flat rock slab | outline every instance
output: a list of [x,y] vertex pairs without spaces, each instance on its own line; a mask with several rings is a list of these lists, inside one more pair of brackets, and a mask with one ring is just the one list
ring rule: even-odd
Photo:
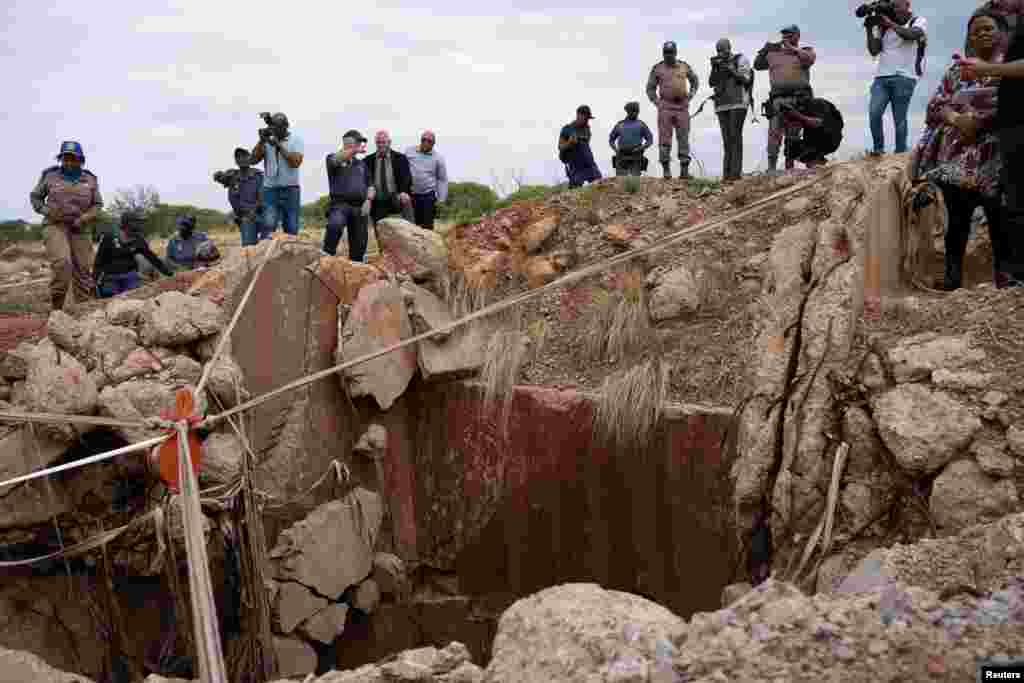
[[908,382],[929,378],[932,372],[940,369],[954,370],[985,359],[986,355],[983,350],[972,347],[969,339],[965,337],[940,336],[934,333],[925,333],[905,340],[888,351],[888,359],[897,382]]
[[[338,363],[354,359],[390,346],[414,335],[407,311],[403,292],[399,287],[387,282],[376,282],[361,289],[340,334],[338,353]],[[343,371],[341,381],[346,383],[352,396],[373,396],[382,410],[388,410],[397,398],[404,393],[417,369],[417,354],[414,346],[408,346]]]
[[285,678],[295,677],[301,679],[316,670],[318,661],[316,653],[312,647],[298,638],[286,638],[274,636],[273,642],[278,668],[278,675]]
[[348,614],[349,606],[344,603],[334,603],[311,616],[299,629],[310,638],[324,644],[331,644],[335,639],[343,634]]
[[318,262],[308,267],[338,298],[340,305],[352,305],[355,301],[359,292],[364,286],[383,279],[384,275],[379,269],[371,265],[355,262],[346,257],[326,256],[320,258]]
[[[94,412],[98,399],[98,392],[95,380],[90,376],[83,364],[70,354],[59,350],[48,340],[42,340],[29,361],[25,387],[27,401],[31,411],[61,414],[86,415]],[[40,431],[59,440],[71,441],[76,433],[70,425],[62,424],[40,425]]]
[[309,516],[282,532],[277,545],[269,554],[275,565],[275,577],[280,581],[296,581],[333,600],[337,600],[348,587],[359,583],[372,572],[373,550],[383,517],[383,503],[379,495],[358,487],[342,500],[332,501],[316,508]]
[[[418,367],[424,379],[431,381],[455,379],[472,375],[479,371],[484,362],[486,348],[494,327],[484,319],[422,341],[417,344]],[[419,335],[445,326],[454,321],[447,305],[431,292],[415,285],[403,285],[414,334]]]
[[934,481],[930,502],[931,513],[937,526],[945,530],[960,530],[979,523],[992,521],[1015,511],[1019,502],[1017,488],[1012,480],[995,478],[985,473],[981,466],[973,460],[959,460],[949,465]]

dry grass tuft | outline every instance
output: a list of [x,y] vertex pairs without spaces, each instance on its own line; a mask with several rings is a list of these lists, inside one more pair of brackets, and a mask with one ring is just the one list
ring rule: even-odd
[[527,355],[529,343],[527,337],[522,330],[522,315],[518,308],[514,308],[499,324],[489,340],[484,356],[484,362],[480,372],[480,380],[485,388],[481,410],[496,417],[500,434],[506,435],[515,385]]
[[587,350],[591,358],[597,360],[605,358],[615,359],[644,350],[652,337],[643,272],[634,268],[616,275],[613,291],[595,290],[595,310],[592,315],[586,341]]
[[602,388],[594,418],[594,433],[598,443],[613,448],[626,448],[642,450],[650,445],[660,418],[662,406],[666,399],[669,382],[670,367],[659,357],[652,357],[641,363],[607,378]]
[[446,288],[446,298],[451,314],[457,318],[470,314],[483,308],[488,302],[488,290],[484,287],[475,286],[459,271],[453,273]]

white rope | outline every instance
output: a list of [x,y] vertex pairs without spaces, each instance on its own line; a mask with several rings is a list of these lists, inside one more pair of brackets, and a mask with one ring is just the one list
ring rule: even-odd
[[219,359],[230,338],[232,332],[243,311],[245,305],[253,291],[263,269],[269,261],[280,242],[273,240],[256,270],[241,300],[237,306],[231,320],[226,328],[221,333],[220,339],[212,357],[205,367],[202,375],[194,393],[198,397],[203,390],[215,365]]
[[143,429],[152,427],[152,421],[135,421],[83,415],[44,413],[38,412],[32,413],[13,411],[0,411],[0,422],[27,422],[48,424],[50,423],[79,424],[83,425],[132,429]]
[[0,291],[4,291],[10,289],[14,289],[32,285],[50,282],[50,278],[43,278],[39,279],[16,283],[0,286]]
[[168,439],[170,435],[164,435],[113,450],[91,456],[78,460],[13,478],[0,483],[0,488],[69,470],[110,459],[122,455],[149,449],[162,443]]
[[178,446],[178,470],[184,532],[189,573],[190,595],[199,672],[202,683],[228,683],[221,644],[215,603],[204,534],[198,484],[192,464],[188,442],[189,428],[188,422],[183,420],[177,424]]
[[728,216],[685,228],[655,241],[647,246],[625,252],[567,274],[547,284],[500,301],[446,324],[353,359],[295,380],[219,414],[207,417],[199,424],[203,427],[209,427],[233,415],[252,409],[277,397],[348,369],[441,334],[448,333],[473,321],[519,305],[576,281],[584,280],[617,265],[663,249],[677,242],[692,238],[738,220],[761,212],[765,206],[820,183],[834,172],[837,165],[826,168],[824,172],[810,180],[780,191],[752,203],[745,209]]

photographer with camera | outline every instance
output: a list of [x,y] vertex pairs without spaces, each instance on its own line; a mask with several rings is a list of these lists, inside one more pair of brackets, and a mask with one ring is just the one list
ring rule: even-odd
[[724,150],[723,181],[739,180],[742,176],[743,140],[743,128],[748,107],[752,107],[752,94],[754,74],[748,59],[740,53],[733,54],[730,40],[723,38],[718,41],[716,47],[717,55],[711,58],[712,71],[708,82],[714,89],[715,110],[719,120]]
[[908,128],[907,114],[917,81],[923,74],[924,49],[926,44],[926,20],[911,13],[909,0],[876,0],[857,8],[856,15],[864,18],[868,50],[872,57],[877,57],[877,72],[870,91],[869,119],[873,143],[872,156],[884,154],[884,135],[883,116],[886,108],[891,105],[895,131],[895,154],[907,152]]
[[350,130],[343,135],[342,148],[326,157],[326,167],[328,176],[330,197],[327,212],[328,223],[322,250],[331,256],[335,255],[342,233],[348,231],[349,259],[356,262],[364,262],[368,241],[368,223],[372,203],[376,195],[372,176],[365,161],[357,157],[367,139],[357,130]]
[[774,173],[777,167],[778,155],[784,139],[786,143],[785,168],[790,171],[795,165],[795,157],[792,149],[793,143],[799,140],[802,128],[795,125],[787,126],[780,109],[781,105],[796,106],[801,100],[813,98],[813,91],[810,84],[810,70],[817,58],[813,47],[800,47],[800,30],[795,24],[781,29],[782,41],[777,43],[769,42],[758,52],[753,66],[755,70],[765,70],[769,71],[770,89],[769,97],[763,108],[765,117],[769,119],[770,125],[767,150],[769,171]]
[[289,129],[289,122],[285,114],[279,112],[272,115],[263,111],[260,115],[268,126],[258,131],[260,139],[252,151],[251,161],[254,165],[264,160],[264,220],[268,234],[273,233],[280,222],[286,234],[297,235],[299,231],[301,204],[300,181],[300,167],[303,161],[304,145],[302,139]]
[[251,167],[251,158],[248,149],[239,147],[234,150],[235,162],[238,168],[214,173],[213,180],[228,189],[228,200],[234,212],[234,222],[239,226],[242,247],[256,245],[259,240],[269,238],[269,233],[263,221],[263,193],[264,173]]
[[629,102],[624,107],[627,117],[616,124],[609,136],[609,143],[614,153],[613,164],[617,176],[624,176],[628,175],[639,176],[646,170],[646,150],[653,145],[654,139],[649,127],[644,122],[639,120],[639,102]]

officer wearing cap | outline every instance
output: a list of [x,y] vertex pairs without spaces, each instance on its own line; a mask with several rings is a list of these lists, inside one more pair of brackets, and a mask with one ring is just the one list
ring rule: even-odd
[[671,178],[670,159],[673,129],[675,130],[680,166],[680,178],[689,178],[689,165],[691,160],[689,139],[690,125],[689,104],[699,89],[699,78],[688,63],[678,60],[676,42],[669,41],[663,44],[663,60],[652,67],[646,85],[646,95],[658,111],[659,160],[663,168],[663,178]]
[[588,105],[582,105],[577,108],[575,120],[565,125],[561,130],[558,143],[559,158],[565,165],[570,188],[579,187],[586,183],[601,179],[602,175],[597,165],[590,145],[591,133],[589,121],[594,118]]
[[329,184],[329,203],[326,211],[328,222],[322,250],[330,255],[335,255],[342,233],[347,230],[350,261],[364,262],[368,240],[368,220],[375,191],[367,164],[357,156],[367,140],[359,131],[353,129],[345,133],[340,150],[325,157]]
[[233,153],[237,169],[216,172],[213,177],[214,181],[224,185],[228,190],[228,199],[234,213],[234,221],[239,226],[242,246],[255,245],[259,240],[269,238],[271,231],[267,229],[263,217],[263,194],[264,174],[251,166],[251,156],[249,150],[238,146]]
[[91,275],[93,264],[92,241],[86,227],[99,216],[103,205],[97,178],[93,173],[83,168],[85,157],[81,144],[76,141],[62,142],[57,158],[61,164],[45,169],[29,197],[34,210],[45,218],[44,225],[45,243],[52,274],[50,288],[52,310],[60,310],[65,304],[92,298],[96,286]]
[[300,187],[300,169],[304,156],[304,143],[301,137],[291,130],[289,121],[285,113],[277,112],[271,118],[271,136],[261,139],[252,150],[251,163],[256,165],[261,161],[265,162],[264,191],[264,219],[268,233],[273,233],[280,222],[286,234],[297,235],[300,228],[301,196]]
[[639,112],[639,102],[628,102],[624,107],[627,117],[615,125],[609,137],[609,143],[615,155],[613,161],[617,176],[631,175],[641,176],[646,166],[645,152],[653,144],[654,138],[648,126],[638,118]]
[[782,111],[784,107],[799,108],[801,101],[814,97],[810,82],[810,69],[817,59],[813,47],[800,47],[800,29],[795,25],[788,25],[781,30],[782,42],[767,42],[758,53],[753,65],[755,70],[769,70],[770,94],[765,107],[765,115],[770,118],[770,127],[767,153],[770,173],[776,170],[779,152],[785,138],[786,142],[786,169],[791,170],[795,165],[795,142],[800,139],[801,130],[799,126],[788,125]]

